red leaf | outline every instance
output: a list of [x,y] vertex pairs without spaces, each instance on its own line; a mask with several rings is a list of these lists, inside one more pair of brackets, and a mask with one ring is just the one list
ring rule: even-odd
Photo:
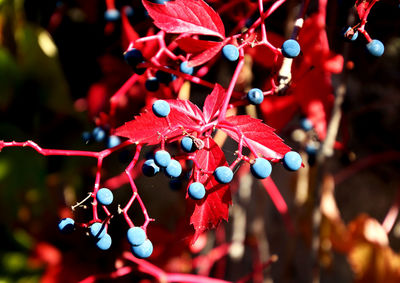
[[[239,142],[241,134],[243,136],[244,146],[247,143],[260,155],[267,159],[282,159],[285,153],[290,152],[290,147],[283,143],[282,139],[274,133],[274,129],[263,123],[261,120],[253,118],[247,115],[241,115],[237,116],[231,116],[226,118],[226,121],[221,122],[218,127],[229,135],[233,139],[238,142]],[[237,132],[233,129],[237,129]]]
[[[169,126],[166,118],[160,118],[155,115],[149,107],[147,109],[133,120],[126,123],[115,130],[114,134],[119,136],[128,138],[134,142],[151,145],[159,143],[162,136],[168,139],[175,138],[183,134],[182,126],[188,132],[192,132],[188,129],[197,127],[198,123],[195,121],[201,111],[194,105],[188,101],[174,100],[165,100],[171,105],[171,110],[168,116],[170,122]],[[198,112],[195,111],[196,107]]]
[[221,42],[202,40],[197,39],[187,36],[183,37],[176,38],[176,42],[181,49],[188,53],[194,54],[195,53],[199,53],[212,48],[221,43]]
[[220,42],[203,40],[195,39],[191,37],[186,36],[176,39],[176,42],[181,49],[190,54],[188,62],[188,66],[194,67],[205,63],[212,59],[214,56],[218,54],[225,44],[225,41]]
[[[231,197],[229,185],[225,184],[221,184],[216,181],[213,175],[202,174],[197,181],[201,182],[205,187],[207,192],[205,198],[199,201],[189,200],[190,201],[189,205],[195,206],[190,219],[190,224],[194,226],[195,232],[192,241],[193,244],[201,234],[201,233],[209,229],[215,228],[223,220],[228,220],[229,206],[231,203]],[[225,156],[220,147],[214,142],[212,138],[209,137],[204,140],[205,147],[196,153],[195,158],[201,169],[208,171],[214,171],[217,167],[227,165]]]
[[143,0],[143,4],[149,14],[153,19],[156,26],[165,31],[171,33],[181,33],[196,34],[216,36],[222,39],[225,37],[225,30],[221,19],[215,11],[202,0],[181,0],[167,1],[161,5],[152,3],[146,0]]
[[223,88],[218,84],[216,84],[211,94],[206,97],[205,102],[203,108],[204,118],[206,123],[210,122],[218,112],[220,109],[224,100],[224,96],[225,92]]
[[204,121],[203,114],[201,110],[194,104],[188,100],[182,100],[177,99],[173,100],[168,100],[171,110],[174,109],[179,112],[191,118],[192,120],[197,121]]
[[360,19],[366,18],[368,16],[370,9],[369,7],[372,1],[373,0],[357,0],[355,4],[358,14]]
[[215,45],[215,46],[200,53],[196,54],[190,54],[188,62],[188,66],[193,67],[195,67],[203,64],[209,61],[217,55],[223,47],[224,46],[224,42],[219,42],[219,43]]

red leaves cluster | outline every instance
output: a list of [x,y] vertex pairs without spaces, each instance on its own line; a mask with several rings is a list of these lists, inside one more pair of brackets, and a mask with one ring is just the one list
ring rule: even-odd
[[[205,186],[207,193],[204,199],[198,201],[188,200],[191,213],[190,223],[195,229],[193,241],[205,230],[216,227],[223,220],[227,220],[229,207],[231,200],[229,185],[219,184],[211,173],[219,166],[227,165],[224,153],[209,135],[205,135],[203,128],[209,129],[211,125],[226,132],[230,137],[238,142],[242,139],[243,145],[252,148],[259,155],[269,159],[280,159],[291,149],[274,133],[274,129],[265,124],[260,120],[245,116],[231,116],[219,122],[217,119],[224,101],[225,90],[217,83],[211,94],[207,97],[202,111],[195,105],[189,101],[179,100],[166,100],[170,106],[171,110],[167,118],[158,118],[148,106],[142,114],[115,130],[116,135],[128,138],[136,143],[154,145],[160,143],[162,138],[167,141],[174,141],[188,134],[194,134],[204,142],[204,147],[198,150],[194,156],[195,164],[199,165],[200,175],[198,180]],[[194,181],[194,174],[191,179]]]

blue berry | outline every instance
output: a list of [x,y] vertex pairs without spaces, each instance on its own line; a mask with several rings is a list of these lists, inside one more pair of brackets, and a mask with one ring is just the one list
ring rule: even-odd
[[100,142],[104,141],[104,140],[106,137],[106,132],[101,127],[97,127],[93,129],[92,134],[92,135],[95,140],[95,141]]
[[226,184],[231,182],[233,178],[233,173],[231,169],[229,167],[225,166],[220,166],[222,167],[219,167],[215,170],[214,175],[216,179],[219,183]]
[[181,146],[184,151],[190,153],[196,151],[197,148],[192,138],[185,136],[187,137],[183,137],[183,139],[181,141]]
[[251,164],[250,168],[251,172],[256,178],[263,179],[267,178],[271,173],[272,169],[272,167],[269,161],[263,158],[257,158],[253,164]]
[[302,162],[302,158],[301,158],[300,154],[294,151],[290,151],[285,154],[283,158],[283,165],[287,170],[294,171],[298,170],[301,166]]
[[251,104],[257,105],[262,103],[264,98],[264,96],[262,90],[257,88],[252,88],[247,94],[247,98]]
[[171,177],[176,178],[180,176],[182,172],[182,168],[179,162],[178,161],[173,159],[174,160],[171,160],[167,167],[166,166],[165,172],[167,176]]
[[353,29],[350,27],[349,27],[344,31],[343,35],[347,40],[351,41],[355,41],[358,37],[358,31]]
[[116,21],[120,19],[120,12],[118,10],[114,9],[108,9],[110,10],[106,10],[104,15],[105,19],[105,20],[110,21]]
[[121,142],[120,138],[118,136],[112,135],[110,137],[109,135],[107,142],[107,146],[108,148],[112,148],[119,145]]
[[91,142],[93,137],[92,135],[93,134],[87,131],[86,131],[82,133],[82,139],[85,143],[86,144],[90,143]]
[[231,62],[238,60],[239,56],[239,52],[236,46],[232,45],[233,44],[228,44],[223,47],[222,52],[223,56],[230,61],[233,61]]
[[61,220],[60,220],[58,224],[58,226],[59,230],[63,233],[69,233],[73,231],[75,226],[75,223],[73,219],[69,218],[65,218]]
[[300,46],[296,40],[290,39],[284,42],[281,49],[282,49],[282,53],[284,57],[291,58],[293,58],[299,55],[300,51]]
[[99,239],[103,237],[106,233],[105,225],[101,224],[103,223],[95,222],[97,223],[92,224],[90,228],[90,234],[95,238]]
[[96,197],[97,201],[102,205],[108,205],[112,203],[113,199],[113,193],[107,188],[102,188],[97,192]]
[[155,164],[154,159],[149,159],[145,161],[142,167],[142,171],[144,175],[148,177],[152,177],[156,175],[160,170],[160,168]]
[[193,67],[189,67],[187,61],[180,63],[180,71],[183,73],[187,74],[192,75],[194,71],[194,68]]
[[150,240],[148,239],[147,239],[140,245],[131,247],[131,252],[132,250],[133,255],[139,258],[147,258],[152,254],[153,250],[153,246]]
[[158,70],[156,73],[156,77],[159,82],[165,84],[169,84],[172,80],[173,82],[174,76],[172,74],[165,72],[161,70]]
[[308,131],[312,130],[313,129],[313,125],[311,121],[310,120],[306,118],[302,118],[300,121],[300,125],[303,130]]
[[108,234],[104,234],[96,243],[96,245],[99,249],[104,250],[108,250],[110,247],[112,243],[112,240],[110,235]]
[[305,152],[309,155],[314,155],[316,154],[318,150],[316,146],[313,144],[307,144],[305,148]]
[[166,101],[162,100],[158,100],[154,102],[152,106],[152,110],[155,115],[159,117],[167,117],[170,112],[170,107],[168,103]]
[[189,196],[193,199],[198,200],[202,199],[205,195],[206,191],[204,186],[202,183],[198,182],[194,182],[189,186],[188,191]]
[[147,237],[145,232],[142,228],[138,227],[133,227],[127,230],[127,236],[129,243],[133,246],[138,246],[143,244]]
[[157,166],[166,168],[169,164],[171,161],[171,157],[169,153],[167,151],[163,150],[160,150],[155,153],[155,155],[154,160]]
[[141,51],[137,49],[133,48],[124,53],[124,58],[127,63],[132,67],[136,67],[136,65],[144,61],[144,58]]
[[366,45],[367,49],[371,55],[378,57],[382,56],[384,52],[384,46],[382,42],[376,39],[374,39]]
[[126,16],[130,18],[134,16],[135,13],[133,8],[129,6],[125,6],[124,8],[124,12],[126,15]]
[[156,92],[159,88],[159,82],[157,78],[155,77],[151,77],[147,79],[145,83],[145,87],[148,91],[152,92]]

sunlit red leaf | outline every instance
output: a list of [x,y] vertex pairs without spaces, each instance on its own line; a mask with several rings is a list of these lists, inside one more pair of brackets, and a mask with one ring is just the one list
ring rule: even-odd
[[290,147],[284,144],[283,140],[274,133],[275,130],[262,122],[261,120],[253,118],[247,115],[241,115],[237,116],[231,116],[221,123],[217,125],[233,139],[239,143],[241,136],[243,137],[244,145],[248,144],[261,156],[267,159],[282,159],[285,153],[290,152]]
[[134,120],[127,122],[122,126],[115,130],[114,134],[119,136],[128,138],[134,142],[152,145],[160,142],[162,135],[165,139],[169,139],[177,137],[183,134],[183,129],[197,127],[198,123],[194,119],[198,117],[201,112],[197,113],[194,109],[199,108],[187,101],[173,100],[165,100],[171,105],[171,110],[168,116],[171,125],[169,125],[166,118],[159,118],[152,112],[151,108],[147,108],[144,112],[137,116],[136,116]]
[[[231,195],[229,185],[217,183],[213,175],[206,174],[202,174],[197,181],[201,182],[205,187],[207,192],[205,197],[201,200],[195,201],[189,199],[189,204],[193,212],[190,218],[190,224],[194,226],[195,232],[192,241],[192,243],[206,230],[214,228],[223,220],[228,220],[229,206],[231,203]],[[196,153],[195,158],[201,169],[208,171],[214,171],[217,167],[227,165],[225,156],[220,147],[210,138],[206,138],[204,141],[205,147]]]
[[163,5],[152,3],[146,0],[143,0],[143,4],[151,17],[152,17],[156,26],[165,31],[171,33],[182,33],[217,36],[222,39],[225,37],[225,29],[222,20],[216,12],[202,0],[182,0],[166,1]]
[[204,118],[207,123],[215,116],[222,106],[223,101],[225,92],[223,88],[218,84],[216,84],[211,94],[206,97],[205,102],[203,108]]
[[200,40],[189,37],[184,37],[177,39],[177,43],[181,49],[188,53],[189,55],[188,65],[193,67],[198,66],[207,62],[217,55],[223,47],[225,43],[223,42]]

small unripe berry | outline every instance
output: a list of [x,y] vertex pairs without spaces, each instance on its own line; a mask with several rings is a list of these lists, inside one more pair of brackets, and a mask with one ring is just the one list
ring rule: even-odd
[[107,188],[102,188],[97,192],[96,197],[97,201],[102,205],[108,205],[112,203],[113,199],[113,193]]
[[135,256],[142,259],[144,258],[148,258],[152,253],[153,251],[153,247],[152,242],[148,239],[147,239],[140,245],[131,247],[131,250],[134,256]]
[[296,40],[290,39],[284,42],[281,49],[282,49],[282,53],[284,57],[290,58],[294,58],[298,56],[300,52],[300,46]]
[[283,165],[287,170],[294,171],[298,170],[301,167],[302,161],[301,155],[294,151],[290,151],[285,154],[283,158]]
[[377,57],[379,57],[383,55],[384,51],[384,46],[382,42],[376,39],[374,39],[366,45],[366,47],[369,53],[374,56]]
[[167,151],[163,150],[160,150],[155,153],[155,155],[154,160],[157,166],[166,168],[169,164],[171,161],[171,157],[169,153]]
[[111,247],[112,241],[111,236],[109,234],[105,234],[96,242],[96,246],[100,249],[103,250],[107,250]]
[[187,74],[192,75],[194,71],[194,68],[188,66],[188,62],[186,61],[185,61],[180,64],[180,71],[183,73]]
[[256,178],[263,179],[268,178],[266,177],[270,176],[272,169],[272,167],[269,161],[263,158],[257,158],[253,164],[251,164],[250,168],[251,172]]
[[160,168],[155,164],[154,159],[149,159],[145,161],[142,167],[142,171],[145,176],[152,177],[156,175],[160,170]]
[[260,104],[263,102],[264,96],[262,90],[257,88],[252,88],[247,94],[247,98],[251,104],[256,105]]
[[239,56],[239,52],[236,46],[232,45],[233,44],[228,44],[223,47],[222,52],[223,56],[230,61],[233,61],[231,62],[238,60]]
[[153,112],[156,116],[161,117],[167,117],[170,112],[170,108],[169,103],[163,100],[157,100],[153,103],[152,108]]
[[144,230],[142,228],[138,227],[133,227],[127,230],[127,238],[130,244],[134,246],[137,246],[143,244],[146,239],[146,234]]
[[355,41],[358,37],[358,31],[353,29],[350,27],[349,27],[343,32],[343,36],[346,37],[344,38],[350,41]]
[[203,184],[199,182],[194,182],[189,186],[188,190],[188,194],[191,198],[195,200],[199,200],[203,198],[205,195],[206,191]]
[[65,218],[61,220],[60,220],[58,224],[58,226],[59,230],[63,233],[69,233],[73,231],[75,226],[75,223],[73,219],[69,218]]
[[233,173],[231,169],[229,167],[225,166],[221,166],[217,168],[214,173],[215,178],[219,183],[226,184],[231,182],[233,178]]
[[176,178],[180,176],[182,172],[182,168],[180,164],[177,160],[172,159],[168,165],[165,170],[166,175],[172,178]]

